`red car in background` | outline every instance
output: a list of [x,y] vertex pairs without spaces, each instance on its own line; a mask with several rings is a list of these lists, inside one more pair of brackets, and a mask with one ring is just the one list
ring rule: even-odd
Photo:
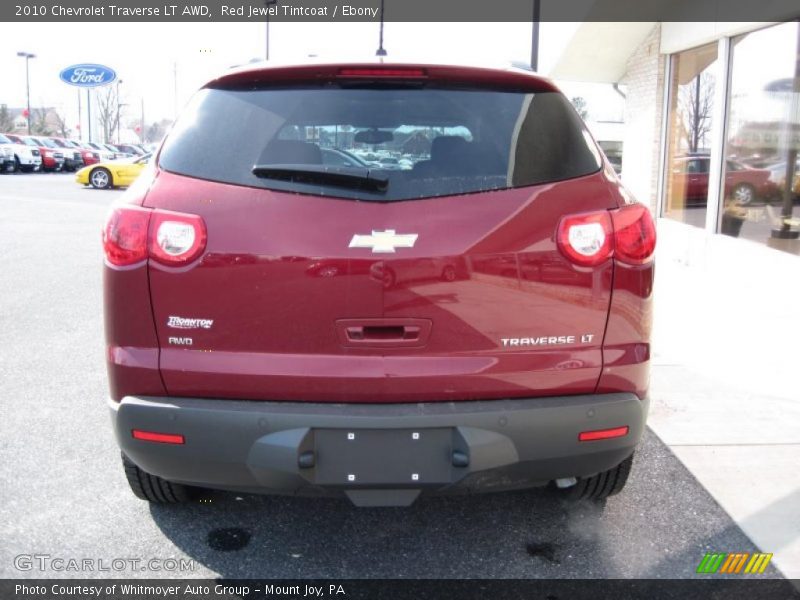
[[[768,201],[777,193],[778,188],[770,178],[772,173],[766,169],[756,169],[734,160],[727,160],[725,166],[725,196],[740,205],[746,205],[759,201]],[[673,160],[670,193],[673,199],[685,199],[687,205],[705,205],[707,201],[710,165],[710,157],[705,155],[695,156],[681,156]]]
[[81,154],[84,166],[88,166],[96,163],[100,161],[100,154],[93,149],[86,146],[83,142],[76,140],[64,140],[69,144],[75,147]]

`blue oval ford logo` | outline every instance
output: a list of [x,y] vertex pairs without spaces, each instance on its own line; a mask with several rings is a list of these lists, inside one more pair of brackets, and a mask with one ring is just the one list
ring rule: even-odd
[[113,82],[117,76],[115,71],[108,67],[97,64],[79,64],[68,67],[60,72],[60,79],[68,84],[81,87],[95,87],[109,84]]

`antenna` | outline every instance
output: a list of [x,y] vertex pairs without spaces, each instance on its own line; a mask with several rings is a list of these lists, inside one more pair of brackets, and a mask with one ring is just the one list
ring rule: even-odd
[[376,52],[376,56],[383,57],[387,56],[387,52],[383,46],[384,15],[384,1],[386,0],[381,0],[380,17],[379,43],[379,47]]

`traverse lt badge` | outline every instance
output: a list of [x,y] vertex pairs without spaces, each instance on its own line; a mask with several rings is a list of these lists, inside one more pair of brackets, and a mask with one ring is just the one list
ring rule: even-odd
[[373,253],[395,253],[395,248],[412,248],[418,238],[418,234],[397,234],[395,230],[376,231],[374,229],[370,235],[354,235],[349,244],[349,248],[371,248]]

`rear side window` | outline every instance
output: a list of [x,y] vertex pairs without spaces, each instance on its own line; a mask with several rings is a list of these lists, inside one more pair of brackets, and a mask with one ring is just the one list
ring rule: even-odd
[[[167,171],[214,181],[302,193],[377,201],[394,201],[528,186],[573,178],[597,171],[601,165],[597,149],[568,101],[558,92],[533,93],[433,88],[354,88],[326,87],[310,89],[205,89],[198,92],[169,135],[160,156],[160,166]],[[351,176],[337,179],[319,175],[331,171]]]

